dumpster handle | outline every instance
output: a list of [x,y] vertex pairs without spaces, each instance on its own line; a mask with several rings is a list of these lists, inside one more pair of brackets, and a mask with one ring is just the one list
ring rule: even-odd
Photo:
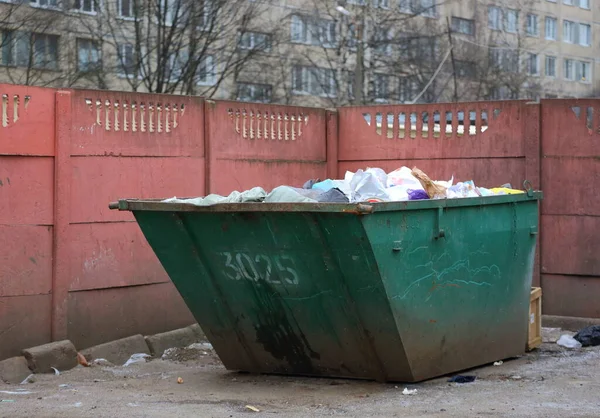
[[119,202],[110,202],[108,206],[110,210],[115,210],[119,209]]
[[437,239],[445,238],[446,234],[444,229],[442,227],[442,217],[444,210],[442,207],[438,207],[437,225],[437,229],[436,233],[434,237],[437,241]]
[[528,198],[529,197],[533,197],[534,192],[532,184],[529,180],[526,180],[523,182],[523,186],[527,193]]

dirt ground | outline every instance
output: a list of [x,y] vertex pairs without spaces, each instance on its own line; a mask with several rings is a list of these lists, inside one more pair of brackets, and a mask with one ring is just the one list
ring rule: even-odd
[[[60,374],[37,376],[34,383],[0,386],[0,417],[234,417],[279,415],[289,417],[340,416],[373,417],[469,417],[474,416],[521,417],[600,417],[600,347],[575,350],[567,350],[553,343],[561,334],[561,330],[545,329],[543,347],[521,358],[471,370],[463,373],[478,376],[474,383],[465,384],[447,383],[447,377],[412,385],[392,384],[358,381],[240,374],[226,371],[208,344],[189,349],[169,350],[165,358],[128,366],[95,365],[89,368],[80,367]],[[417,389],[415,394],[403,395],[404,388]],[[259,412],[253,411],[246,406],[257,408]]]

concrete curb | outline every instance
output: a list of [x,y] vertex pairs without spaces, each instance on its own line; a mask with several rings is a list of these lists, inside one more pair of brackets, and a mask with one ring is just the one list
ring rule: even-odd
[[39,346],[30,348],[23,350],[23,354],[28,363],[29,368],[34,373],[53,373],[55,368],[60,371],[72,369],[78,365],[77,356],[77,352],[72,342],[68,340],[64,340],[46,344]]
[[[148,336],[136,335],[91,347],[81,351],[88,361],[103,358],[116,365],[122,365],[134,354],[140,353],[151,354],[159,359],[167,348],[181,348],[197,342],[201,342],[207,340],[198,323],[184,328]],[[71,340],[64,340],[22,350],[23,356],[10,358],[0,361],[0,382],[19,384],[32,373],[54,373],[53,367],[62,372],[78,366],[77,351]]]
[[165,350],[176,347],[185,347],[193,343],[198,342],[197,334],[189,327],[179,329],[146,337],[144,337],[152,355],[156,357],[161,357]]
[[141,353],[150,354],[149,348],[143,336],[140,334],[102,344],[82,350],[81,354],[85,356],[88,361],[91,361],[95,359],[106,359],[111,363],[117,365],[122,365],[130,358],[132,354]]
[[593,325],[600,325],[600,319],[588,318],[570,317],[558,316],[546,315],[542,315],[542,326],[545,327],[556,328],[560,328],[571,331],[576,332],[586,327]]
[[7,383],[16,384],[20,383],[31,374],[28,364],[27,360],[22,356],[20,357],[15,357],[0,361],[0,382],[3,381]]

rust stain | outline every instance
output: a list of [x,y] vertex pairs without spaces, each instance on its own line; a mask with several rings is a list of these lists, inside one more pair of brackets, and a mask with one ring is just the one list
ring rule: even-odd
[[433,319],[430,319],[429,322],[432,323],[437,323],[437,321]]

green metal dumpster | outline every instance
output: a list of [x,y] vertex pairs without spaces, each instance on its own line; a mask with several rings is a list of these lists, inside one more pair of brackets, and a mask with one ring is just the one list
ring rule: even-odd
[[132,211],[146,238],[227,369],[251,372],[373,379],[381,381],[416,382],[522,354],[527,344],[529,303],[538,227],[538,204],[541,192],[527,194],[463,199],[365,204],[283,204],[261,203],[227,204],[204,207],[147,200],[122,200],[111,208]]

